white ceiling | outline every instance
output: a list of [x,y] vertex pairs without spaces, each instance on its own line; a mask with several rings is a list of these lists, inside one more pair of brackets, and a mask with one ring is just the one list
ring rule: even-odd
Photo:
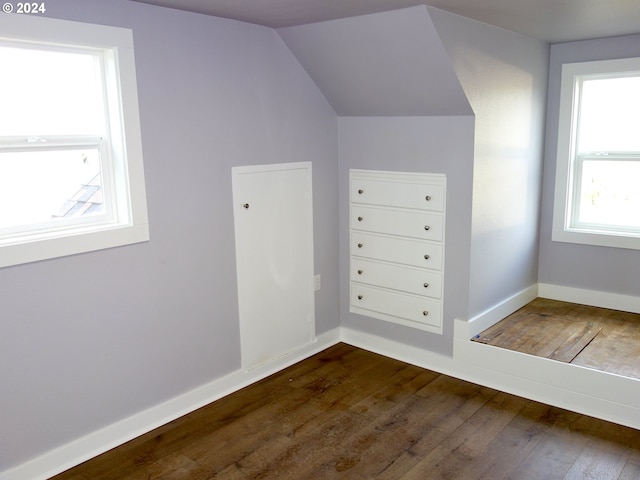
[[424,4],[553,43],[636,33],[640,33],[640,0],[133,0],[140,2],[239,20],[275,28],[305,24],[397,9]]

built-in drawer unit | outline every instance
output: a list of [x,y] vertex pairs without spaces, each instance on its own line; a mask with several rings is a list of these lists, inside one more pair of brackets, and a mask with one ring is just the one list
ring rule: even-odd
[[441,273],[437,271],[432,271],[422,268],[418,268],[370,260],[362,258],[354,257],[351,263],[351,278],[355,281],[371,285],[375,285],[399,291],[420,295],[432,297],[437,299],[441,299]]
[[351,183],[351,200],[353,204],[359,204],[380,205],[396,207],[431,210],[440,212],[444,212],[445,192],[444,185],[429,185],[414,183],[395,182],[391,180],[385,180],[369,178],[360,178],[356,184]]
[[351,289],[350,310],[355,313],[436,333],[442,333],[442,315],[446,186],[446,176],[441,174],[373,171],[369,170],[350,170],[350,269]]
[[358,313],[426,330],[435,331],[441,329],[442,317],[441,302],[428,298],[360,284],[353,282],[351,286],[351,301],[353,306],[357,307]]
[[358,256],[433,269],[442,270],[443,262],[443,248],[441,243],[405,238],[394,237],[390,235],[380,235],[351,230],[351,256]]
[[351,205],[351,229],[418,238],[437,241],[442,241],[443,231],[442,214],[430,213],[425,211],[396,208],[373,207],[358,205]]

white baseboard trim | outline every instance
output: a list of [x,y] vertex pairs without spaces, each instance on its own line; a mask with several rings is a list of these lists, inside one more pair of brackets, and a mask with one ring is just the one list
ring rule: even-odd
[[576,288],[550,284],[540,283],[538,295],[543,298],[570,302],[599,307],[635,313],[640,313],[640,297]]
[[467,324],[467,332],[462,328],[456,329],[456,333],[460,334],[468,339],[480,333],[532,301],[538,296],[538,284],[535,284],[520,291],[489,309],[474,317],[467,322],[461,322]]
[[640,380],[624,377],[579,366],[494,347],[471,341],[462,342],[456,341],[454,348],[456,363],[460,368],[464,379],[502,391],[550,405],[634,428],[640,430],[640,405],[637,400],[640,396]]
[[318,335],[315,341],[268,364],[263,365],[249,371],[238,370],[179,396],[75,440],[16,467],[0,472],[0,480],[44,480],[137,437],[264,378],[338,343],[340,339],[340,327],[328,332]]
[[457,369],[453,358],[435,353],[412,346],[377,336],[369,333],[351,329],[347,327],[342,327],[342,341],[350,345],[360,348],[407,363],[448,375],[456,376]]

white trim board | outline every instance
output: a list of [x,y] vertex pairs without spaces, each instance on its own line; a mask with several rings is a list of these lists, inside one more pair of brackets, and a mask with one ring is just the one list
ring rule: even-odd
[[540,283],[538,286],[538,296],[545,298],[610,309],[636,313],[640,313],[640,297],[627,295],[583,289],[550,284]]
[[458,335],[462,335],[468,339],[480,333],[532,301],[538,296],[538,285],[535,284],[520,291],[496,305],[471,319],[467,322],[461,322],[461,326],[467,328],[460,328],[455,331]]
[[50,451],[32,460],[0,473],[0,480],[43,480],[66,470],[165,424],[277,372],[340,342],[340,328],[318,335],[314,342],[283,356],[272,362],[248,371],[240,369],[200,387],[173,398],[163,403],[131,416]]

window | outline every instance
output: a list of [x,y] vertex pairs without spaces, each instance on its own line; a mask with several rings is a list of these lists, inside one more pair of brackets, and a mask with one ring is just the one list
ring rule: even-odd
[[3,71],[0,77],[0,216],[0,267],[146,241],[149,240],[148,229],[132,35],[130,30],[32,16],[8,14],[0,17],[0,63]]
[[565,64],[562,71],[553,233],[553,240],[596,245],[640,249],[640,58]]

